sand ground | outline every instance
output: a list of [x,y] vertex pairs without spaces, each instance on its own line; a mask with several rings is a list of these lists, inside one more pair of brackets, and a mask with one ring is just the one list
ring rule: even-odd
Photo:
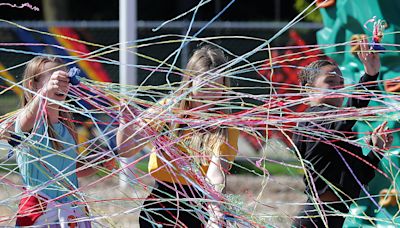
[[[305,195],[302,193],[304,188],[301,177],[279,176],[272,176],[265,178],[253,176],[235,175],[228,176],[227,191],[228,194],[234,194],[242,203],[245,210],[251,212],[252,210],[255,216],[264,219],[267,224],[278,227],[290,227],[291,221],[291,216],[296,215],[301,206],[299,205],[305,201]],[[143,186],[152,185],[152,178],[145,178],[140,182],[145,185],[136,184],[131,187],[123,188],[119,187],[119,179],[115,177],[99,180],[98,176],[81,179],[81,184],[83,191],[87,196],[86,199],[90,204],[90,210],[95,215],[98,222],[98,227],[138,227],[137,223],[139,211],[143,200],[148,193]],[[0,226],[14,226],[15,220],[11,217],[15,216],[17,209],[17,197],[20,192],[14,188],[8,182],[7,184],[0,182]],[[6,179],[14,183],[20,183],[19,177],[14,174],[6,176]],[[0,180],[5,180],[4,176]]]

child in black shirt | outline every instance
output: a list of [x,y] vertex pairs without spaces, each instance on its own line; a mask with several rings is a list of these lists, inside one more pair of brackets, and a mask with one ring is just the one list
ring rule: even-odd
[[[379,151],[391,145],[392,136],[385,133],[386,127],[385,123],[376,128],[371,136],[371,146],[376,149],[365,157],[362,153],[362,149],[351,140],[354,136],[351,129],[357,121],[351,116],[344,116],[339,120],[329,117],[339,114],[347,114],[343,112],[339,112],[337,108],[342,106],[344,97],[331,91],[344,88],[343,76],[337,65],[329,61],[322,60],[313,62],[300,73],[300,78],[302,85],[310,88],[312,105],[304,114],[310,121],[298,123],[297,130],[294,134],[293,140],[304,163],[306,173],[304,179],[308,199],[307,203],[294,223],[295,227],[342,227],[345,218],[338,214],[347,212],[352,200],[358,197],[363,185],[367,184],[374,176],[374,169],[378,164],[381,158]],[[368,106],[371,95],[366,90],[378,90],[376,80],[379,74],[380,62],[378,54],[369,51],[366,39],[364,38],[359,57],[364,65],[365,75],[361,77],[359,84],[353,90],[362,92],[353,93],[345,106],[349,107],[362,108]]]

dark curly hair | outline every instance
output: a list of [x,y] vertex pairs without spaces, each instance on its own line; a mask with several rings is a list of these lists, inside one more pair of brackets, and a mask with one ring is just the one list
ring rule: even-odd
[[318,60],[313,62],[307,66],[299,73],[298,77],[301,84],[301,86],[305,86],[307,84],[312,85],[317,77],[318,76],[321,74],[320,69],[325,66],[333,66],[337,67],[339,66],[335,63],[327,60]]

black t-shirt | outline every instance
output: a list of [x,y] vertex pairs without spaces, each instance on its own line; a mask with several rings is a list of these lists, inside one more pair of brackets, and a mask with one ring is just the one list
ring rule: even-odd
[[[362,154],[362,149],[350,140],[356,135],[352,132],[352,128],[357,121],[353,117],[346,115],[346,108],[339,110],[335,108],[324,105],[309,107],[303,115],[308,115],[308,121],[299,123],[293,136],[293,140],[298,149],[306,167],[306,171],[312,177],[310,186],[305,176],[304,181],[306,185],[306,194],[310,195],[314,185],[319,196],[329,190],[334,192],[329,185],[335,186],[346,194],[340,194],[344,200],[348,200],[347,194],[351,199],[358,198],[361,188],[360,184],[365,185],[374,177],[374,168],[367,164],[368,163],[376,167],[380,160],[376,153],[370,152],[367,157]],[[351,107],[360,108],[368,106],[369,100],[373,95],[365,90],[378,90],[376,82],[378,75],[372,76],[365,75],[360,79],[360,83],[354,88],[355,91],[348,100],[346,107]],[[339,120],[331,117],[339,115],[342,114],[343,120]],[[359,184],[356,179],[360,182]]]

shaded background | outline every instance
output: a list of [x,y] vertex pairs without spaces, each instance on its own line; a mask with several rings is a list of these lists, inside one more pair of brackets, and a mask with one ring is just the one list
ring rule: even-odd
[[[101,1],[89,0],[85,1],[71,0],[37,0],[29,2],[33,5],[39,7],[41,11],[37,12],[26,9],[16,9],[9,7],[0,7],[1,18],[6,20],[15,21],[21,23],[29,21],[28,27],[43,31],[56,33],[48,26],[40,26],[45,22],[54,22],[67,21],[68,28],[72,29],[79,39],[93,43],[107,46],[119,43],[118,31],[119,1]],[[277,22],[276,26],[261,28],[215,28],[211,27],[204,30],[198,37],[226,36],[243,35],[256,38],[267,39],[272,36],[298,14],[298,9],[307,4],[306,0],[283,0],[253,1],[237,0],[221,15],[217,21],[252,22],[266,23]],[[175,0],[156,0],[152,1],[138,0],[138,20],[147,25],[138,28],[138,39],[153,37],[166,34],[184,34],[189,26],[189,21],[193,14],[189,14],[178,20],[186,25],[181,28],[172,28],[167,25],[155,33],[151,30],[164,21],[175,17],[197,5],[199,1]],[[48,36],[36,33],[28,32],[0,21],[0,42],[9,43],[29,43],[33,42],[48,43]],[[213,41],[237,55],[241,55],[253,49],[263,42],[239,39],[221,39]],[[195,21],[208,21],[221,11],[231,1],[223,0],[215,0],[202,6],[197,13]],[[165,44],[141,48],[137,51],[142,54],[156,59],[163,60],[180,46],[179,42],[172,44]],[[6,68],[23,63],[34,57],[34,54],[18,54],[10,52],[2,52],[0,56],[0,63]],[[298,26],[296,30],[307,43],[312,44],[316,43],[315,36],[319,24],[313,24],[313,29],[305,28]],[[119,74],[119,66],[114,64],[100,64],[110,81],[118,82]],[[11,96],[1,100],[4,106],[0,108],[0,115],[15,109],[16,100],[11,91],[5,94]],[[160,85],[166,82],[165,74],[157,73],[146,80],[145,85]],[[40,52],[57,54],[57,50],[51,48],[37,49],[30,47],[17,46],[9,48],[36,53]],[[286,32],[272,42],[272,46],[285,46],[291,42],[290,38]],[[189,53],[201,43],[191,42],[188,46],[186,55],[182,60],[180,55],[176,65],[183,68]],[[260,51],[248,59],[252,62],[265,60],[269,57],[267,51]],[[8,71],[17,81],[21,79],[23,67],[19,67]],[[138,79],[140,84],[150,72],[138,68]],[[261,79],[255,71],[237,75],[243,77]],[[138,57],[138,64],[157,66],[157,63]],[[246,81],[235,81],[236,85],[250,87],[257,84]],[[110,59],[118,61],[118,51],[103,56]],[[93,27],[82,25],[84,21],[99,22],[99,26]],[[257,94],[268,92],[267,88],[245,91]],[[179,76],[171,75],[169,79],[173,81],[179,80]],[[88,51],[93,51],[99,48],[87,45]],[[22,4],[27,1],[13,1],[14,4]],[[190,35],[194,35],[199,29],[192,29]],[[65,46],[65,44],[55,41],[56,45]],[[175,38],[166,38],[159,40],[177,39]],[[7,86],[3,80],[0,85]]]

